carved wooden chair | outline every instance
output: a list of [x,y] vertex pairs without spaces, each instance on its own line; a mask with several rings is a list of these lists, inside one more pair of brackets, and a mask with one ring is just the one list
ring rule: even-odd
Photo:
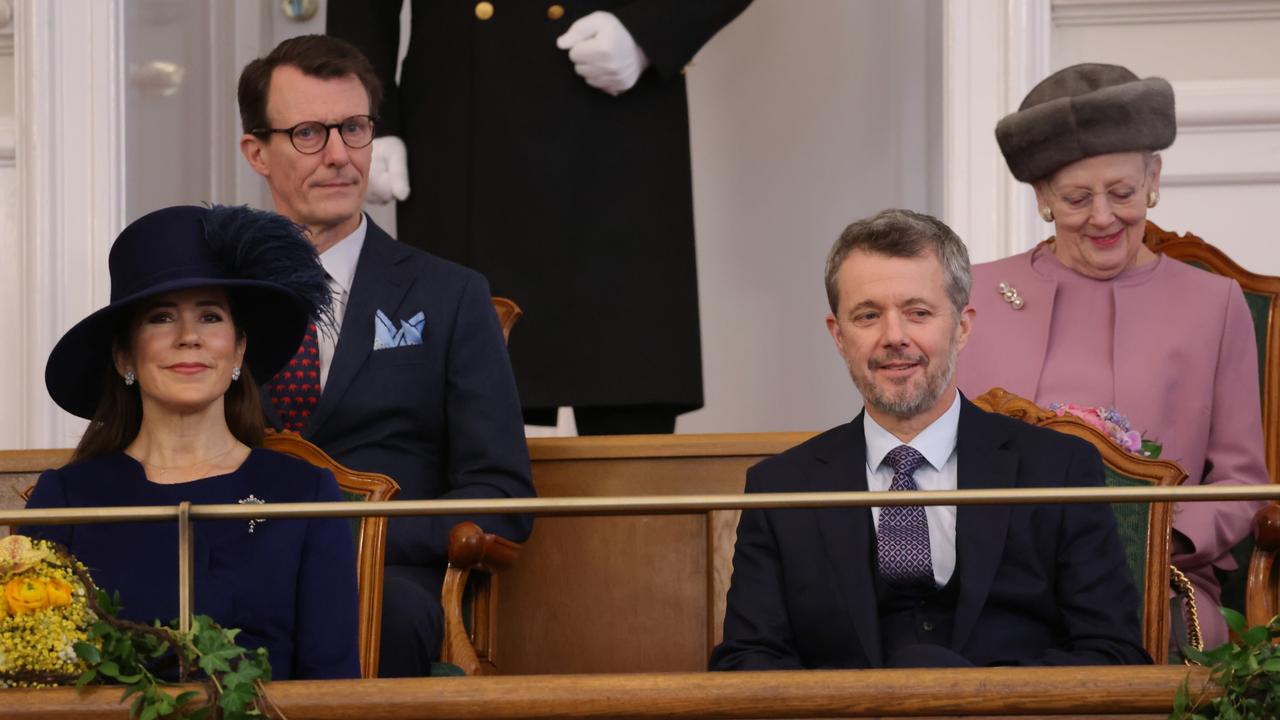
[[[1171,578],[1170,545],[1172,510],[1170,503],[1118,503],[1112,505],[1131,572],[1142,599],[1140,611],[1144,647],[1157,662],[1169,656],[1170,612],[1168,593]],[[1060,416],[1001,388],[994,388],[972,401],[980,408],[1081,438],[1097,448],[1103,460],[1106,486],[1174,486],[1182,483],[1187,474],[1174,462],[1138,457],[1119,447],[1102,432],[1071,414]]]
[[513,301],[506,298],[494,296],[491,300],[500,323],[505,340],[509,339],[509,333],[516,322],[523,314],[521,308]]
[[455,526],[451,532],[448,550],[449,560],[442,591],[442,604],[444,611],[444,636],[441,652],[441,662],[454,665],[467,675],[488,675],[497,673],[494,642],[496,619],[495,599],[498,580],[497,571],[511,567],[518,557],[522,545],[490,533],[484,533],[474,522],[466,521]]
[[[442,603],[444,622],[440,662],[455,666],[467,675],[489,675],[498,673],[495,648],[496,608],[498,572],[512,566],[518,558],[521,545],[491,533],[486,533],[474,523],[468,521],[457,524],[451,532],[448,549],[449,562],[442,587]],[[508,339],[510,330],[523,313],[516,303],[508,299],[494,296],[492,301],[504,334],[504,339]]]
[[[349,518],[357,551],[357,576],[359,599],[359,649],[362,678],[376,678],[379,657],[387,518],[383,517]],[[269,449],[301,459],[314,465],[332,471],[345,498],[351,501],[382,501],[391,499],[400,491],[397,483],[386,475],[355,471],[337,462],[321,449],[293,432],[267,434],[264,445]]]
[[[1213,273],[1233,278],[1241,285],[1254,325],[1258,356],[1259,382],[1266,464],[1273,483],[1280,479],[1280,310],[1280,277],[1259,275],[1246,270],[1220,250],[1192,233],[1178,234],[1166,231],[1148,220],[1144,242],[1150,249]],[[1265,624],[1277,614],[1277,596],[1280,570],[1275,561],[1280,538],[1264,543],[1256,533],[1257,528],[1273,527],[1280,509],[1273,506],[1263,509],[1255,520],[1255,535],[1242,541],[1232,552],[1242,570],[1221,576],[1223,606],[1244,610],[1249,625]]]

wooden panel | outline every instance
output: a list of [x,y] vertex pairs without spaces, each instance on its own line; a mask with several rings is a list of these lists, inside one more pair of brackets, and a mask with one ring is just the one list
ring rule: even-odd
[[[502,592],[498,600],[495,660],[501,674],[703,671],[723,619],[723,602],[737,513],[722,513],[709,525],[707,514],[622,517],[540,518],[515,567],[502,575]],[[546,439],[530,440],[535,485],[541,497],[724,493],[742,492],[747,467],[810,436],[806,434],[760,434],[754,435]]]
[[[514,677],[481,677],[271,682],[269,696],[290,720],[395,720],[579,718],[784,718],[966,716],[1081,717],[1167,717],[1179,684],[1190,674],[1193,689],[1206,682],[1207,671],[1174,666],[1117,667],[833,671]],[[119,688],[96,687],[79,696],[70,688],[36,690],[0,689],[0,716],[9,720],[80,720],[127,717],[126,707],[119,703]]]
[[[0,451],[0,509],[19,509],[25,506],[24,493],[33,486],[43,470],[62,466],[68,461],[71,451],[66,449],[57,450],[14,450]],[[9,526],[0,525],[0,536],[8,535]]]

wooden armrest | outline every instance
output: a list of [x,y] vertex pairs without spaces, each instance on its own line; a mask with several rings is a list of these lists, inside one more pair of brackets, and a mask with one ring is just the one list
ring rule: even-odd
[[475,522],[465,521],[456,525],[451,531],[448,548],[449,566],[464,570],[481,569],[488,570],[501,570],[513,566],[519,556],[521,545],[491,533],[485,533]]
[[1280,504],[1270,503],[1255,515],[1253,526],[1254,546],[1249,565],[1246,583],[1246,621],[1249,626],[1267,625],[1280,611],[1280,578],[1275,577],[1277,551],[1280,550]]
[[[491,573],[512,567],[519,556],[521,545],[491,533],[485,533],[475,522],[465,521],[455,525],[450,534],[448,549],[449,562],[442,588],[442,604],[444,616],[444,637],[441,650],[441,661],[459,666],[467,675],[492,674],[496,672],[492,639],[495,617],[492,607],[497,580]],[[466,627],[463,610],[466,585],[473,570],[481,571],[473,580],[473,594],[470,598],[471,628]]]
[[1269,552],[1275,552],[1280,549],[1280,504],[1270,503],[1255,515],[1253,526],[1254,539],[1256,547]]

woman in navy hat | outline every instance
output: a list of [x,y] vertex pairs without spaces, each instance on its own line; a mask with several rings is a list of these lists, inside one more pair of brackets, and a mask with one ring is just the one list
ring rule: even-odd
[[[331,294],[323,270],[302,231],[283,217],[246,208],[181,206],[162,209],[138,219],[121,233],[110,251],[111,303],[71,328],[52,350],[46,370],[46,385],[55,403],[90,422],[68,466],[41,475],[28,503],[29,508],[238,503],[341,501],[332,473],[263,448],[264,424],[255,378],[270,378],[293,356],[309,323],[328,314]],[[341,519],[202,522],[194,539],[195,612],[209,615],[224,626],[241,628],[240,643],[268,649],[275,679],[358,677],[355,553],[347,522]],[[86,565],[101,588],[120,592],[124,617],[147,623],[172,620],[178,613],[176,534],[169,523],[123,523],[30,527],[21,532],[62,543]]]

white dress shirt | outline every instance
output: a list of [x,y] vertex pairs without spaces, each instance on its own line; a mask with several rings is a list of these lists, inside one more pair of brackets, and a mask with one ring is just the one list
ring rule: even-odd
[[362,212],[360,224],[351,234],[331,246],[320,255],[320,260],[329,278],[329,282],[333,295],[333,313],[335,324],[332,328],[320,327],[318,339],[320,363],[319,380],[323,391],[334,356],[359,257],[366,237],[368,220]]
[[[953,490],[957,488],[957,472],[958,462],[956,449],[960,408],[959,394],[958,390],[947,411],[908,443],[904,443],[877,423],[869,414],[864,414],[864,429],[866,452],[866,474],[868,489],[872,491],[889,491],[894,473],[892,465],[885,461],[888,453],[899,445],[906,444],[919,452],[926,460],[912,474],[918,490]],[[939,587],[946,585],[954,571],[956,563],[956,506],[928,506],[925,507],[934,577]],[[871,507],[873,523],[878,533],[880,507]]]

